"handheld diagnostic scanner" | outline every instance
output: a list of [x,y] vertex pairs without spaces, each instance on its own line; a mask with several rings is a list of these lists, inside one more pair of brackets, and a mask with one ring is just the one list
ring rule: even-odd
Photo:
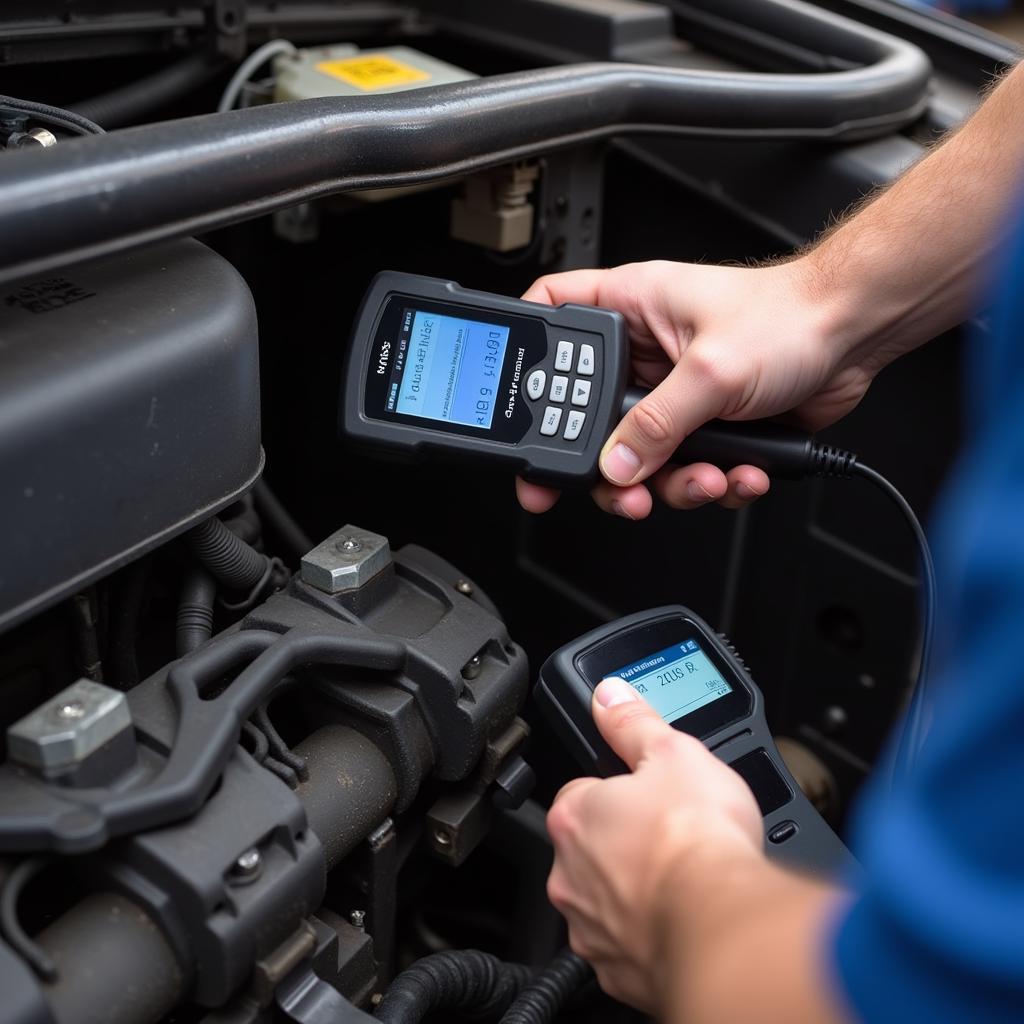
[[591,715],[591,693],[601,680],[612,675],[627,681],[674,728],[694,736],[743,777],[756,798],[764,820],[765,850],[771,857],[820,874],[830,874],[852,863],[849,852],[802,792],[777,751],[767,725],[762,696],[733,647],[690,610],[682,606],[667,606],[636,614],[599,627],[556,651],[542,666],[533,697],[555,733],[587,774],[607,776],[626,771],[626,767],[602,739]]
[[[503,463],[530,480],[564,488],[589,486],[599,475],[598,461],[603,445],[624,413],[644,395],[643,389],[628,388],[628,336],[624,318],[613,310],[569,304],[553,307],[463,288],[451,281],[384,271],[375,277],[357,316],[344,380],[340,426],[343,434],[361,446],[415,457],[428,455]],[[821,470],[818,448],[810,436],[773,423],[730,423],[714,421],[692,434],[673,456],[678,463],[709,461],[725,469],[746,462],[779,476],[796,478]]]

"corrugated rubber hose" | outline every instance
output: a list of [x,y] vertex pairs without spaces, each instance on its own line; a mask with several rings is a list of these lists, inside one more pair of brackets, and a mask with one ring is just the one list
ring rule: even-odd
[[459,1011],[460,1015],[491,1019],[504,1011],[533,976],[533,970],[523,965],[507,963],[490,954],[475,950],[458,950],[431,954],[416,962],[393,981],[375,1012],[375,1018],[388,1024],[418,1024],[430,1013],[440,1010]]

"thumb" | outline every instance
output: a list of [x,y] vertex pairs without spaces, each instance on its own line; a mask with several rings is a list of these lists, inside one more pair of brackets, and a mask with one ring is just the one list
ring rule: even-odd
[[592,701],[592,713],[601,735],[631,770],[635,770],[658,742],[673,733],[670,725],[664,722],[651,705],[645,700],[625,681],[616,677],[608,677],[595,688]]
[[604,445],[600,459],[601,470],[606,479],[619,486],[627,486],[646,479],[667,461],[690,433],[723,411],[728,395],[723,383],[700,362],[688,350],[661,383],[628,412]]

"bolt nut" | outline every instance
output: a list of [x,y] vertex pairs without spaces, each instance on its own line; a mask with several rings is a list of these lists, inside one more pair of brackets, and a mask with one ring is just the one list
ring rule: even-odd
[[9,727],[7,734],[9,757],[27,767],[48,772],[63,770],[77,765],[132,726],[131,714],[124,694],[102,684],[86,679],[80,679]]
[[306,554],[301,560],[301,578],[303,582],[328,594],[335,595],[358,589],[392,563],[388,539],[380,535],[348,524],[333,534]]

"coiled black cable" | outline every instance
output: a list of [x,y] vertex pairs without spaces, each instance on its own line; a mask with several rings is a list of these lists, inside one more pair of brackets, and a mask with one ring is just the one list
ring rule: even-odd
[[462,1015],[488,1019],[503,1013],[532,979],[534,972],[527,966],[505,962],[490,954],[475,950],[460,950],[435,953],[422,958],[400,974],[391,984],[375,1011],[375,1018],[388,1024],[418,1024],[427,1014],[438,1010],[457,1011]]
[[562,950],[542,972],[528,985],[523,989],[501,1019],[501,1024],[546,1024],[554,1019],[562,1007],[592,976],[592,968],[569,948]]

